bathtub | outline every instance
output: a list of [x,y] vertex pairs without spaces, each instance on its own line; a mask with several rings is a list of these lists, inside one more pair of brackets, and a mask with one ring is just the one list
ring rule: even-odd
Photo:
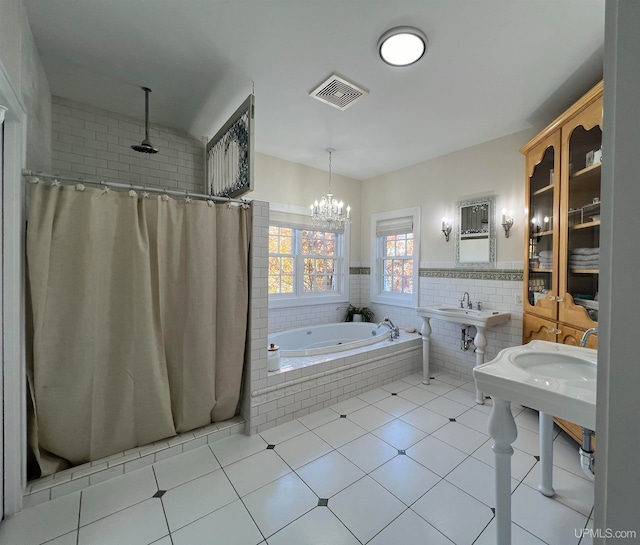
[[370,323],[363,323],[341,322],[343,323],[330,324],[293,329],[272,334],[268,336],[268,342],[280,346],[281,357],[291,357],[312,356],[337,352],[358,348],[374,344],[389,338],[389,329],[385,327],[378,328],[376,324]]

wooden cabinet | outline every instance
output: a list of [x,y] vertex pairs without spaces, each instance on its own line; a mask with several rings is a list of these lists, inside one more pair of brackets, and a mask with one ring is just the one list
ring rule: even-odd
[[[601,81],[565,112],[520,150],[526,156],[525,201],[527,224],[525,231],[523,322],[523,343],[538,339],[577,346],[586,329],[597,327],[598,303],[600,227],[600,185],[602,129],[603,86]],[[587,346],[597,348],[597,335],[591,335]],[[581,441],[581,435],[559,423],[577,440]]]

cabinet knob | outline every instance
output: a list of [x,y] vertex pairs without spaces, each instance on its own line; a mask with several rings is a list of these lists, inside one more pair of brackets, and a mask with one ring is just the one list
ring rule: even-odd
[[556,296],[551,295],[550,297],[549,295],[549,299],[550,301],[554,301],[556,300]]
[[559,303],[563,301],[563,298],[559,296],[557,298],[556,296],[556,301]]

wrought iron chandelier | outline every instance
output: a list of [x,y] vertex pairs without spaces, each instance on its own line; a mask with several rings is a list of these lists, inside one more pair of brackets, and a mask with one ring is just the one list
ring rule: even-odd
[[320,227],[326,227],[332,229],[340,228],[347,224],[351,224],[351,218],[350,216],[351,208],[347,205],[345,209],[343,201],[335,198],[332,192],[331,186],[332,170],[332,154],[336,150],[332,148],[325,149],[329,154],[329,192],[319,200],[315,200],[310,206],[311,216],[314,225]]

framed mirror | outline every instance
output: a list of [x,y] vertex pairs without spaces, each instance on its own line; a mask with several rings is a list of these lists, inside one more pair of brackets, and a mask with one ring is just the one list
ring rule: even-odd
[[462,267],[495,267],[496,259],[495,203],[495,196],[485,196],[459,202],[457,206],[456,220],[456,246],[455,251],[456,265]]

